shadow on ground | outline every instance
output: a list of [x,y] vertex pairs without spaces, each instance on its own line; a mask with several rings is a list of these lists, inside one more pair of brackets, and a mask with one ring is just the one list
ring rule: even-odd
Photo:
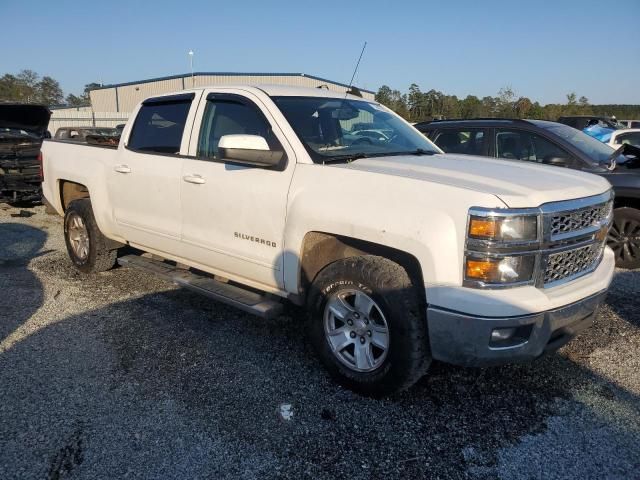
[[[43,254],[42,250],[47,238],[47,233],[40,229],[17,223],[0,223],[0,342],[26,321],[42,306],[44,296],[41,283],[33,273],[26,268],[32,259]],[[11,290],[11,295],[6,294]]]

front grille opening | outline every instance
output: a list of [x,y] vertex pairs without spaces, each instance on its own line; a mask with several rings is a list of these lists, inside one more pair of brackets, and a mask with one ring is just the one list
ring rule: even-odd
[[553,238],[563,234],[578,232],[585,229],[599,225],[603,222],[610,216],[612,209],[612,201],[605,204],[597,205],[570,212],[562,212],[551,217],[551,237]]
[[544,285],[550,284],[586,273],[590,271],[596,266],[600,259],[604,249],[604,244],[598,243],[566,251],[548,255],[547,266],[544,275]]

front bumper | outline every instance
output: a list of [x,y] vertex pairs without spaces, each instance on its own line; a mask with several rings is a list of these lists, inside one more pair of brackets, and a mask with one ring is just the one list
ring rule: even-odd
[[[593,323],[599,306],[606,295],[606,289],[571,304],[548,311],[527,315],[504,317],[489,317],[475,316],[432,306],[428,306],[427,315],[430,343],[433,358],[449,363],[464,366],[484,366],[532,360],[545,353],[555,351]],[[492,341],[492,332],[496,329],[516,329],[512,339],[507,341]]]

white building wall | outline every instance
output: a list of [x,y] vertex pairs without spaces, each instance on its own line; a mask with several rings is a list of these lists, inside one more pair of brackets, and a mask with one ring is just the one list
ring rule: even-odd
[[[190,88],[221,85],[256,84],[272,84],[307,87],[313,88],[326,85],[329,90],[344,94],[348,88],[329,81],[321,80],[304,75],[244,75],[240,74],[236,75],[222,74],[215,75],[197,74],[193,78],[188,75],[176,78],[134,83],[127,85],[116,86],[90,91],[91,103],[95,112],[131,112],[139,102],[150,96],[157,95]],[[375,94],[363,91],[363,98],[373,100]]]

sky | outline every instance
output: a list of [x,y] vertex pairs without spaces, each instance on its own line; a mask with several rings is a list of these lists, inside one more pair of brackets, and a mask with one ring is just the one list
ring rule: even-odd
[[66,93],[80,94],[88,82],[119,83],[190,72],[188,50],[194,50],[194,71],[208,72],[300,72],[348,84],[364,41],[368,44],[354,83],[362,88],[377,90],[383,84],[405,92],[411,83],[417,83],[423,91],[434,89],[461,97],[495,95],[501,87],[510,86],[517,94],[542,103],[564,103],[568,92],[587,97],[591,103],[640,104],[640,35],[635,27],[640,23],[640,0],[602,0],[508,1],[496,0],[402,1],[310,0],[284,1],[121,1],[95,2],[62,0],[32,1],[0,0],[0,46],[0,75],[30,69],[58,80]]

